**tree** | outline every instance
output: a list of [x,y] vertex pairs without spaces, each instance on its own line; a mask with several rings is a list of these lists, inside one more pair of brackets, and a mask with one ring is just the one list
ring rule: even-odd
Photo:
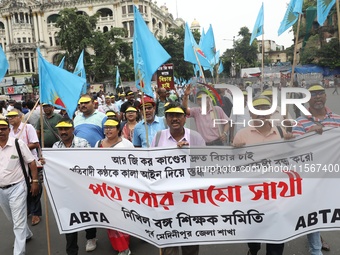
[[56,26],[61,29],[58,34],[61,48],[65,51],[66,61],[66,69],[73,71],[77,62],[79,55],[83,49],[92,48],[94,52],[94,55],[90,55],[85,51],[84,61],[87,74],[90,82],[98,81],[102,81],[108,78],[113,79],[116,71],[116,66],[119,66],[122,80],[130,80],[134,79],[133,68],[133,63],[131,55],[132,51],[131,45],[123,40],[125,36],[125,30],[122,28],[112,28],[111,30],[104,33],[95,29],[99,13],[91,16],[77,12],[77,9],[73,8],[74,9],[65,9],[59,12],[60,17],[57,19]]
[[319,65],[324,66],[330,67],[332,69],[339,67],[340,67],[340,53],[339,48],[340,50],[339,42],[337,38],[333,38],[332,40],[322,46],[317,53],[317,55],[319,59]]
[[235,59],[234,63],[242,67],[252,67],[256,66],[257,60],[257,43],[253,43],[252,45],[249,45],[251,34],[248,28],[246,27],[241,27],[238,36],[241,36],[241,38],[235,41],[235,46],[234,44],[235,52]]
[[[170,35],[164,38],[160,38],[159,42],[163,47],[169,54],[171,58],[168,63],[174,63],[174,76],[183,78],[189,80],[194,74],[192,64],[184,61],[184,37],[185,31],[183,26],[179,28],[170,28],[169,31]],[[194,32],[193,34],[195,38],[199,38],[200,36],[198,32]]]
[[320,47],[319,40],[319,35],[312,35],[314,36],[310,36],[305,46],[301,51],[300,60],[301,64],[317,64],[318,62],[317,53]]
[[61,48],[65,50],[66,61],[67,65],[66,64],[67,69],[72,70],[74,69],[81,51],[89,46],[89,41],[92,37],[98,18],[98,14],[91,16],[84,14],[78,14],[76,8],[68,9],[70,8],[65,8],[59,12],[59,17],[56,22],[56,27],[60,29],[58,36],[60,43]]

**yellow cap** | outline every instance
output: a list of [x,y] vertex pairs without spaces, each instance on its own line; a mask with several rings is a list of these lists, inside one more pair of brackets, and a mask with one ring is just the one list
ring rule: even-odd
[[0,125],[4,125],[8,126],[8,123],[4,120],[0,119]]
[[128,94],[126,95],[133,95],[135,93],[131,91],[130,91],[126,93]]
[[324,87],[323,87],[320,85],[313,85],[307,89],[310,91],[324,91],[325,90]]
[[166,113],[180,113],[185,114],[182,108],[178,107],[171,107],[173,108],[169,108],[169,109],[164,112]]
[[67,121],[62,121],[60,122],[54,127],[59,128],[69,128],[73,127],[72,123],[66,122]]
[[245,94],[245,96],[249,94],[246,92],[248,91],[244,90],[242,92],[244,96]]
[[264,96],[272,96],[273,94],[272,90],[266,90],[262,92],[261,95]]
[[104,126],[118,126],[119,124],[119,122],[115,120],[110,119],[108,120],[104,123]]
[[111,96],[109,97],[111,98],[115,98],[115,96],[113,95]]
[[116,116],[116,113],[112,112],[106,112],[106,116],[109,117]]
[[106,95],[105,98],[112,98],[108,95]]
[[128,107],[125,112],[137,112],[137,109],[134,107]]
[[13,116],[18,116],[19,114],[19,113],[15,111],[11,111],[7,113],[9,114],[6,115],[6,117]]
[[252,102],[254,107],[257,106],[262,105],[266,105],[271,106],[271,102],[267,99],[263,98],[259,98],[257,99],[256,99]]
[[125,93],[121,93],[121,94],[118,95],[120,96],[125,96]]
[[78,102],[78,104],[82,103],[86,103],[91,101],[92,99],[89,97],[81,97]]
[[164,105],[164,107],[168,106],[170,103],[171,102],[166,102]]

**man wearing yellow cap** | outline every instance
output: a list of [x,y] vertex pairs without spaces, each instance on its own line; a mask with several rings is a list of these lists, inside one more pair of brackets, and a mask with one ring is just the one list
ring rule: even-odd
[[[66,119],[62,119],[57,123],[56,127],[61,140],[56,142],[53,144],[53,148],[87,148],[91,147],[91,146],[86,139],[81,138],[74,135],[74,127],[73,122],[71,119],[65,118]],[[75,233],[69,233],[65,235],[66,239],[66,253],[69,255],[73,255],[78,254],[79,246],[78,248],[77,242],[78,236],[77,232],[73,232]]]
[[[276,126],[272,126],[271,122],[266,119],[270,119],[270,115],[262,116],[250,113],[252,119],[251,126],[247,126],[236,133],[233,143],[234,146],[237,147],[254,144],[264,143],[272,141],[279,140],[283,138],[288,139],[293,138],[293,135],[287,134],[285,130],[280,127]],[[253,105],[255,109],[260,110],[267,110],[271,108],[271,101],[268,97],[260,96],[253,99]],[[273,255],[282,255],[284,248],[284,244],[269,244],[269,242],[266,246],[266,254]],[[257,255],[257,254],[261,247],[261,243],[248,243],[249,250],[247,255]]]
[[[104,138],[104,124],[108,117],[103,113],[95,109],[94,101],[89,94],[83,94],[78,102],[80,112],[74,119],[74,135],[78,137],[82,138],[86,140],[90,143],[91,147],[94,147],[97,141]],[[87,243],[86,244],[86,251],[93,251],[96,247],[96,228],[90,228],[92,229],[87,229],[86,234]]]
[[[201,135],[197,132],[184,127],[186,120],[185,108],[178,103],[176,101],[165,106],[165,116],[168,127],[167,129],[159,131],[154,138],[151,144],[151,147],[178,147],[180,148],[184,146],[205,146],[205,141]],[[199,245],[187,245],[189,246],[175,247],[167,247],[162,249],[162,255],[178,255],[181,247],[182,254],[189,255],[199,255]]]
[[[293,127],[292,133],[297,136],[305,134],[311,132],[315,132],[321,135],[324,127],[340,127],[340,115],[334,113],[325,105],[327,97],[325,89],[320,85],[313,85],[307,89],[311,92],[311,97],[309,101],[309,106],[308,110],[312,114],[307,116],[303,115],[296,119],[297,125]],[[321,249],[329,250],[329,247],[327,243],[321,241],[320,232],[315,232],[307,235],[309,243],[309,248],[311,255],[318,255],[322,254]]]
[[[38,155],[37,150],[39,147],[39,140],[36,131],[32,125],[27,123],[25,125],[21,120],[23,115],[18,109],[14,109],[9,112],[6,116],[9,122],[11,131],[10,132],[10,136],[16,138],[23,140],[30,150],[36,161],[38,161]],[[40,199],[42,194],[42,184],[39,183],[39,194],[33,197],[28,195],[28,214],[33,215],[31,220],[32,226],[36,225],[40,223],[40,218],[42,215],[42,210],[41,203]],[[42,172],[38,173],[42,175]],[[39,169],[42,170],[42,168]]]
[[87,94],[81,96],[78,102],[79,108],[80,113],[74,118],[74,128],[75,126],[74,134],[79,137],[86,139],[91,145],[93,147],[98,140],[104,138],[104,132],[103,125],[107,118],[105,114],[99,111],[94,108],[94,102],[91,96]]
[[[269,115],[257,115],[251,112],[250,113],[252,120],[246,123],[247,127],[244,128],[237,132],[233,141],[233,146],[240,146],[258,143],[261,143],[278,140],[285,136],[288,138],[293,137],[290,135],[286,135],[286,131],[277,126],[272,125],[271,121],[267,121],[272,117]],[[255,109],[260,110],[267,110],[271,108],[271,100],[267,97],[263,96],[259,96],[254,98],[252,102]]]
[[[277,105],[274,113],[271,114],[271,119],[276,120],[272,123],[277,126],[281,126],[281,122],[284,121],[284,125],[289,127],[290,125],[291,127],[291,122],[284,119],[293,119],[288,111],[286,116],[281,115],[281,107],[278,105]],[[261,96],[265,96],[269,98],[272,103],[273,101],[273,94],[272,89],[267,89],[261,93]]]
[[13,223],[13,230],[15,238],[13,254],[17,255],[21,254],[25,254],[26,240],[29,240],[33,235],[27,224],[27,192],[30,192],[32,196],[37,196],[39,189],[37,168],[34,157],[25,143],[19,139],[18,143],[23,159],[25,166],[25,172],[30,166],[32,179],[31,189],[28,191],[20,161],[18,152],[15,143],[15,138],[9,136],[10,130],[8,121],[1,118],[0,123],[0,201],[0,205],[7,219]]

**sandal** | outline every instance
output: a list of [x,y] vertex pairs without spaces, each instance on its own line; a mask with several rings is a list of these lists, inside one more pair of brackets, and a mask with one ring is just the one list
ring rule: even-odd
[[32,216],[32,221],[31,222],[32,226],[34,226],[40,223],[40,217],[35,215]]

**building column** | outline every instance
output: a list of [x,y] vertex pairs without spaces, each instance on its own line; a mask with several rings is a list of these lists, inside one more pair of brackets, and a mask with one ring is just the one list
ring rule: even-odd
[[[29,57],[29,70],[30,68],[29,72],[33,72],[32,63],[32,59],[30,55]],[[29,55],[31,54],[30,52]]]
[[9,42],[9,44],[12,44],[13,42],[12,34],[10,33],[14,30],[12,30],[11,17],[9,17],[8,28],[10,29],[8,30],[10,35]]
[[43,30],[43,26],[41,16],[43,14],[39,13],[37,14],[38,18],[38,27],[40,28],[39,31],[39,37],[41,42],[42,42],[46,41],[44,39]]
[[10,44],[10,39],[9,24],[9,18],[7,15],[5,18],[5,23],[6,39],[6,44]]
[[23,72],[26,73],[27,71],[26,70],[25,61],[25,57],[23,53],[22,62],[23,68]]

